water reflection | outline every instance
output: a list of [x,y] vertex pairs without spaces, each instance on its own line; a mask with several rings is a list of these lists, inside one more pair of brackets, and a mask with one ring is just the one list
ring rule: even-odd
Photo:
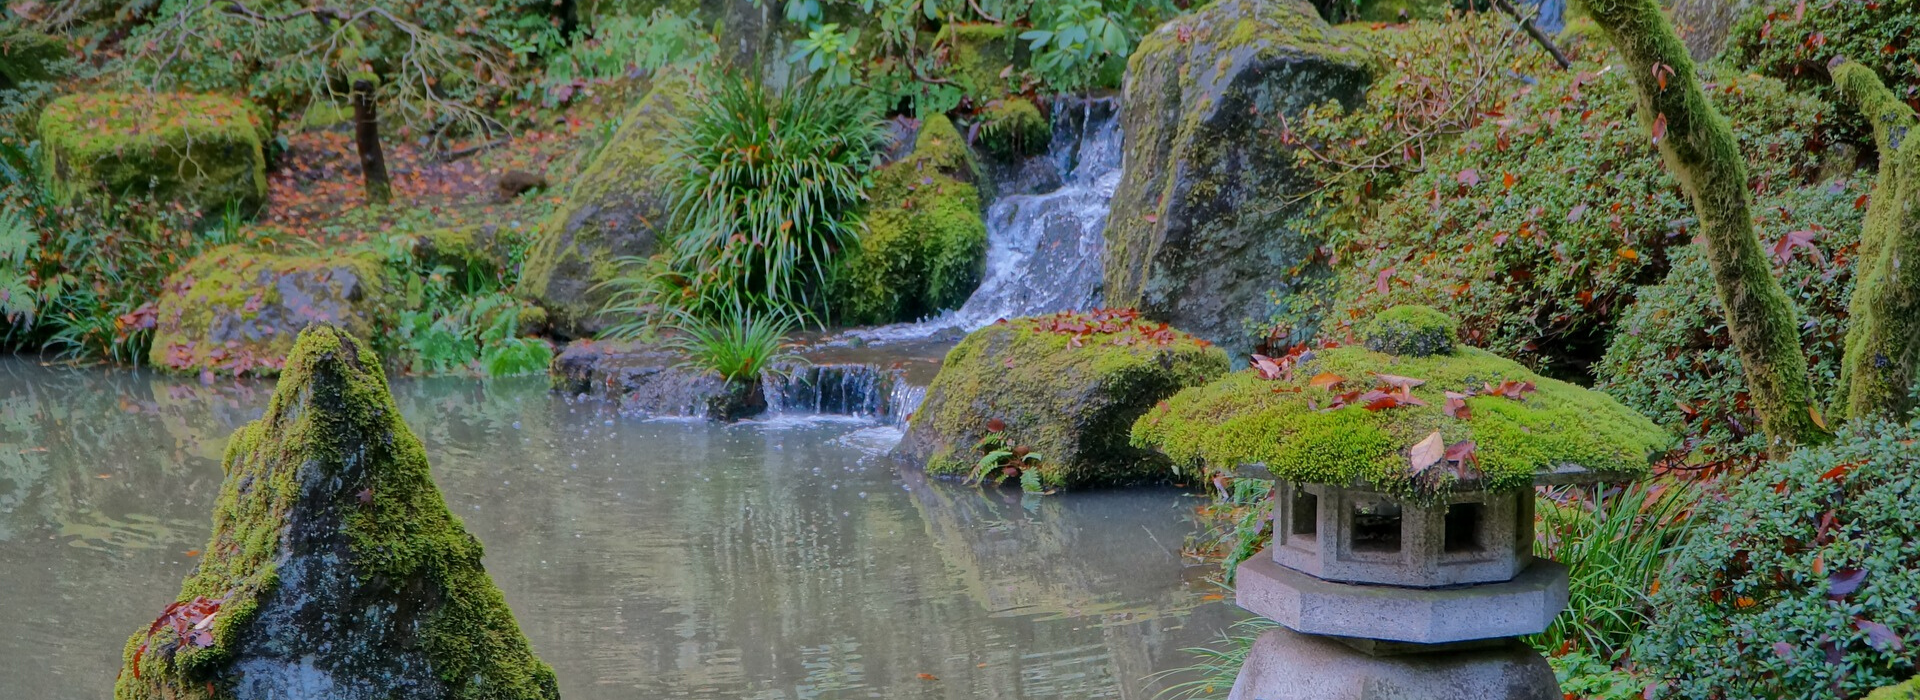
[[[871,457],[889,429],[861,421],[792,418],[728,427],[698,422],[635,422],[600,406],[555,398],[538,381],[404,381],[394,385],[402,411],[426,445],[449,504],[487,545],[487,564],[539,653],[556,667],[568,698],[1148,698],[1154,691],[1140,678],[1183,661],[1177,649],[1210,640],[1234,617],[1175,555],[1189,528],[1186,497],[1170,492],[1087,494],[1029,502],[926,481]],[[125,372],[58,370],[0,360],[0,629],[0,684],[21,698],[97,698],[109,693],[122,642],[171,598],[205,540],[226,435],[261,411],[269,386],[245,384],[204,387]]]

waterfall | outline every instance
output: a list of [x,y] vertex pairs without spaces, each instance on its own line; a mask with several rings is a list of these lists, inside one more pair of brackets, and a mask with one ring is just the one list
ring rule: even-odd
[[[983,281],[962,307],[919,322],[852,331],[846,335],[872,344],[920,339],[954,327],[968,332],[1008,317],[1094,308],[1099,302],[1099,288],[1103,271],[1104,229],[1110,200],[1119,181],[1122,151],[1117,98],[1077,101],[1059,100],[1054,108],[1055,137],[1045,158],[1056,172],[1063,174],[1059,188],[1039,194],[1008,194],[997,198],[987,210],[988,248]],[[1005,182],[995,189],[1018,190],[1020,182]]]

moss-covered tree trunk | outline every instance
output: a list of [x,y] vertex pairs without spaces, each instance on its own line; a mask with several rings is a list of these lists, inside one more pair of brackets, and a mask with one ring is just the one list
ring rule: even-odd
[[1714,110],[1700,87],[1693,61],[1655,0],[1589,0],[1589,12],[1621,52],[1639,93],[1643,114],[1664,157],[1690,197],[1698,214],[1716,287],[1755,408],[1776,455],[1794,444],[1822,442],[1828,434],[1814,406],[1807,376],[1807,363],[1800,345],[1795,308],[1775,279],[1753,227],[1746,169],[1728,122]]
[[352,83],[351,100],[358,153],[363,172],[363,181],[369,203],[386,205],[391,199],[391,184],[386,168],[379,134],[378,119],[374,99],[374,84],[372,79],[365,77],[356,77]]
[[1912,390],[1920,347],[1920,276],[1904,263],[1920,259],[1920,187],[1913,175],[1920,171],[1920,145],[1907,138],[1917,119],[1914,111],[1887,88],[1871,69],[1857,63],[1843,63],[1835,67],[1831,75],[1841,97],[1871,122],[1881,163],[1863,227],[1859,251],[1841,387],[1844,405],[1850,417],[1887,416],[1904,420],[1914,408]]

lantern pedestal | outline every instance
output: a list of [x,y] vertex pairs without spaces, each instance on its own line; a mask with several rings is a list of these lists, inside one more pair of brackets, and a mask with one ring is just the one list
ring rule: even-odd
[[1371,655],[1332,637],[1300,634],[1280,627],[1264,634],[1255,642],[1229,696],[1230,700],[1562,700],[1554,673],[1543,657],[1525,644],[1513,639],[1494,640],[1491,646],[1422,653]]

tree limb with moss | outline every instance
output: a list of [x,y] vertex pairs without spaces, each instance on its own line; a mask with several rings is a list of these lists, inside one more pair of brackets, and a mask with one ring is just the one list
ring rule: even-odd
[[1920,277],[1905,269],[1904,261],[1920,258],[1920,214],[1913,207],[1920,199],[1920,183],[1913,179],[1920,168],[1920,143],[1907,138],[1916,123],[1916,112],[1896,96],[1870,67],[1842,60],[1833,65],[1832,78],[1840,97],[1871,123],[1880,164],[1863,227],[1858,259],[1861,267],[1850,304],[1851,325],[1848,331],[1840,401],[1851,418],[1886,415],[1903,421],[1914,408],[1913,386],[1920,357]]
[[1693,61],[1655,0],[1589,0],[1588,10],[1623,56],[1635,83],[1654,141],[1692,201],[1699,218],[1718,297],[1726,313],[1727,325],[1741,360],[1754,407],[1769,438],[1770,451],[1780,455],[1793,445],[1824,442],[1831,436],[1815,407],[1807,375],[1807,360],[1798,340],[1797,311],[1774,277],[1753,226],[1747,172],[1729,123],[1711,106],[1699,82]]

